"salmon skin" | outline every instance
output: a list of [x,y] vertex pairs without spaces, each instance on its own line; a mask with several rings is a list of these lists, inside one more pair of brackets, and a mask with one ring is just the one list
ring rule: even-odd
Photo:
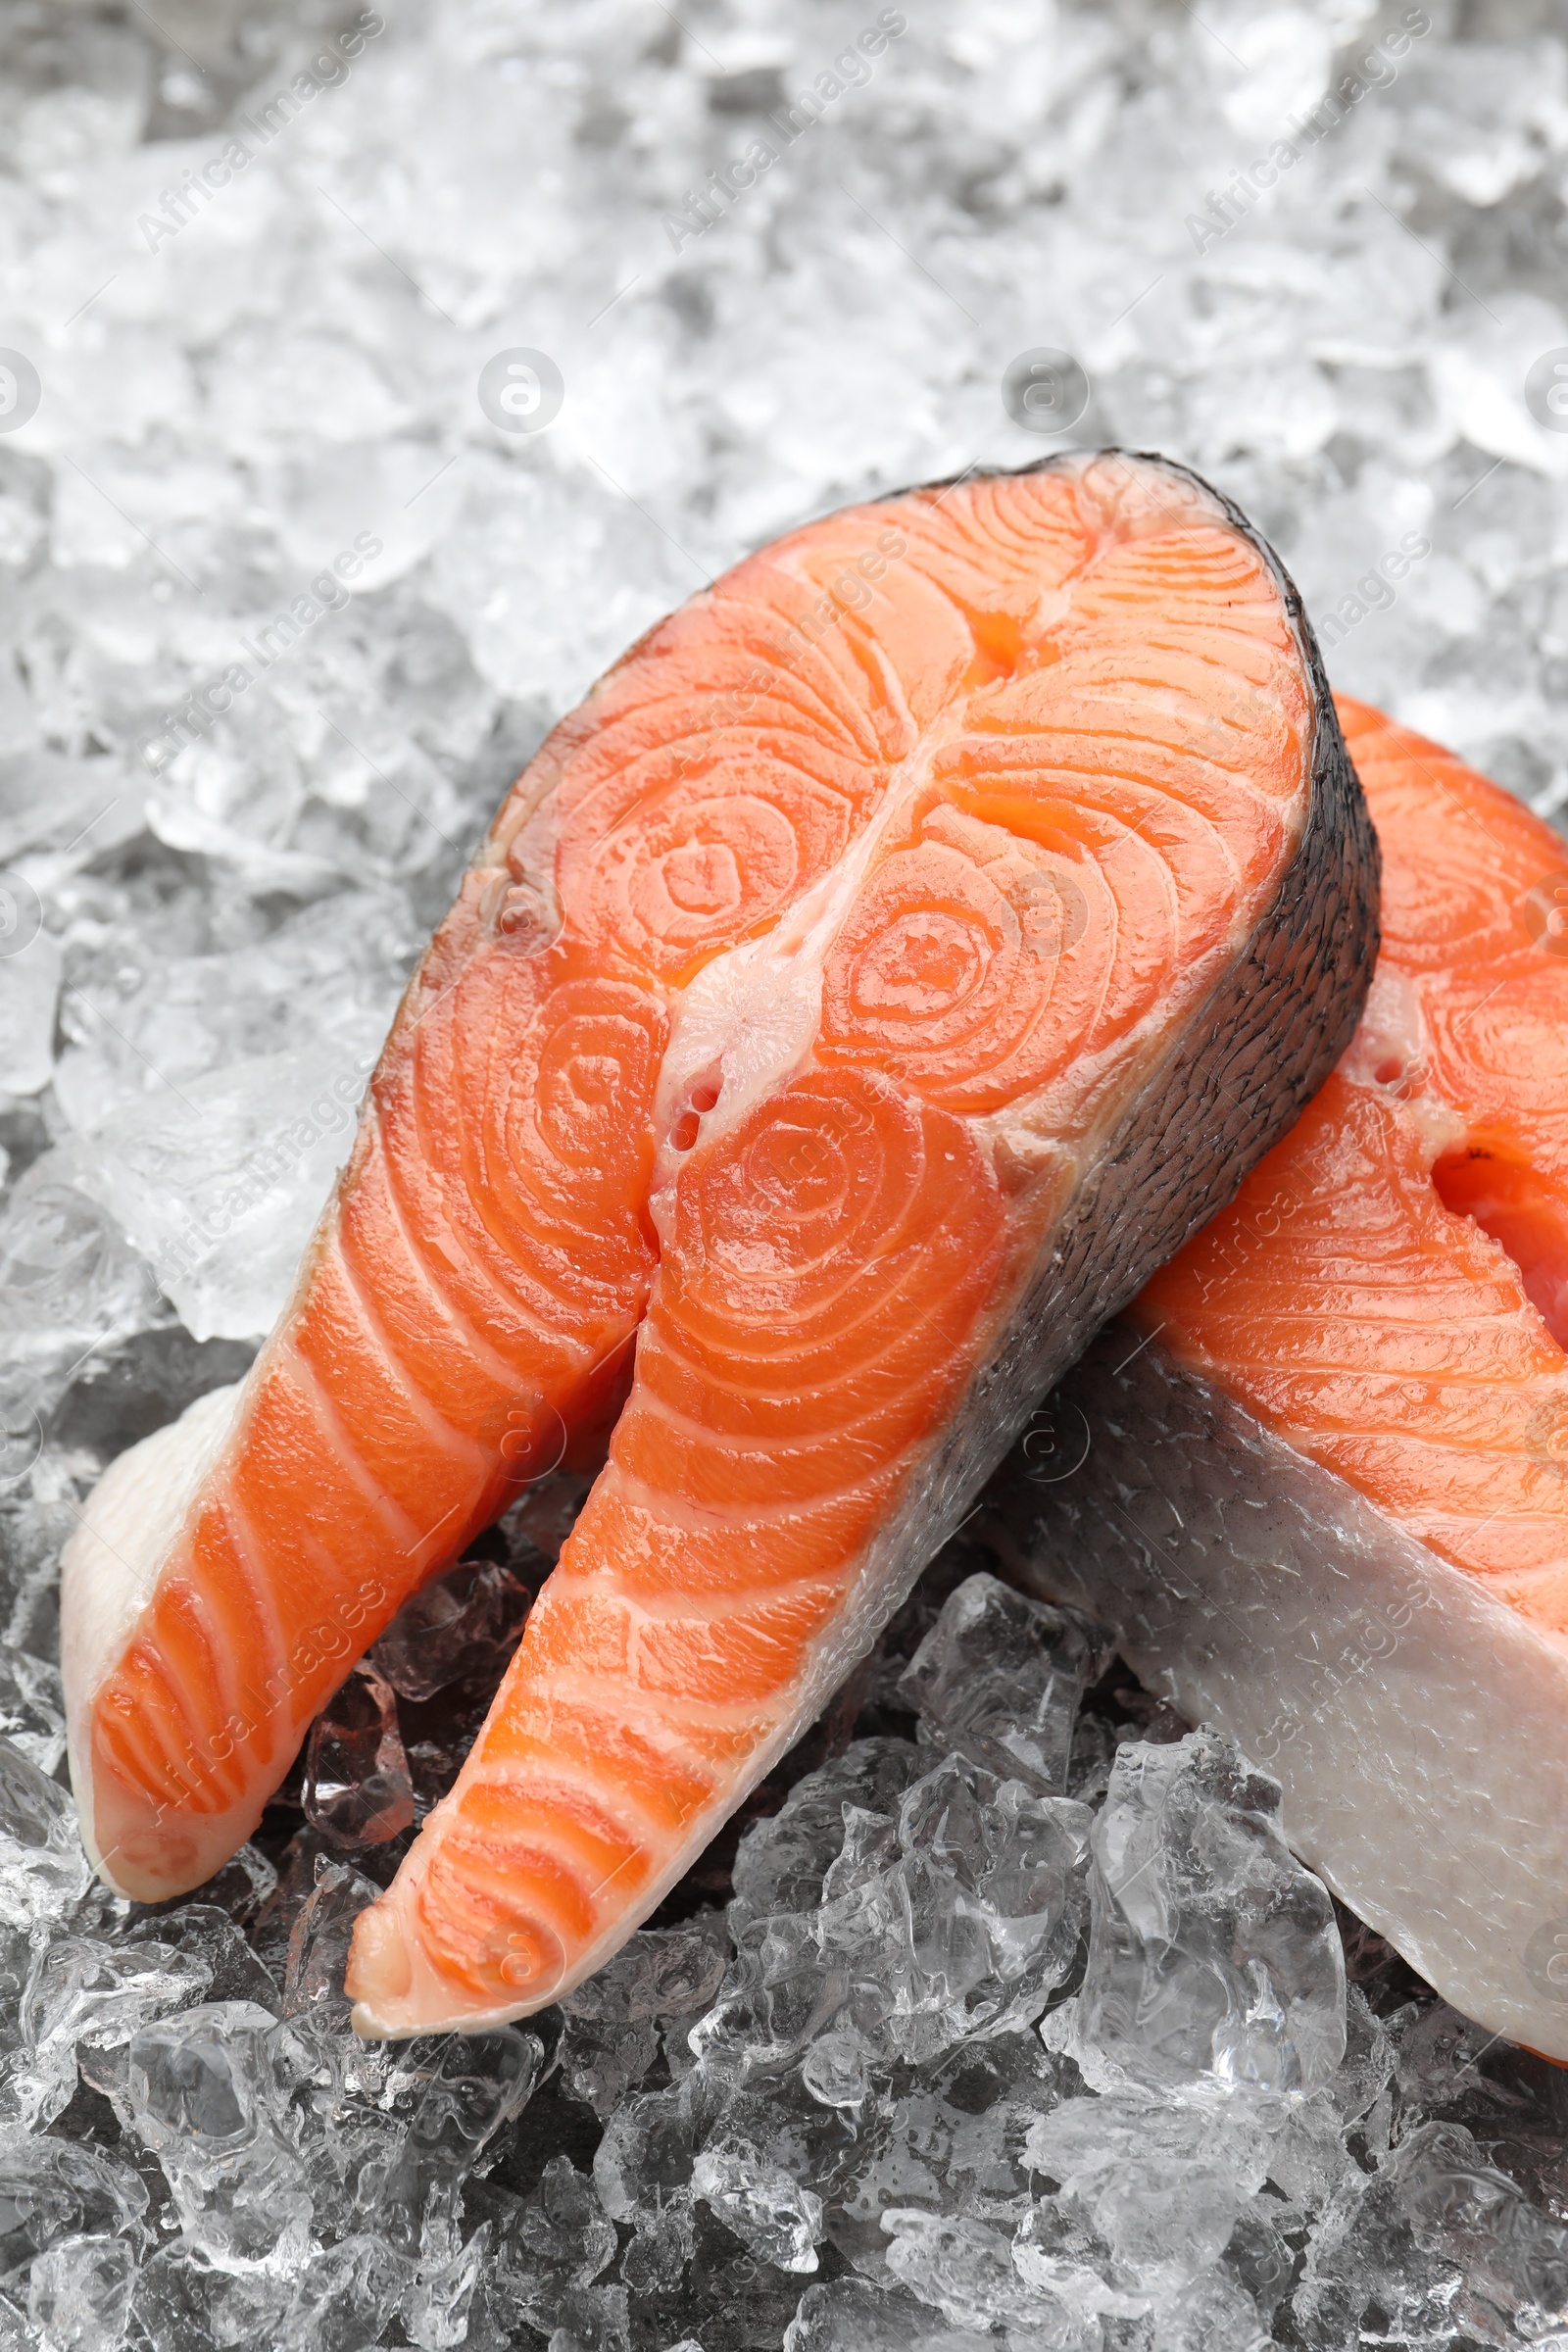
[[741,564],[646,636],[557,729],[514,789],[408,992],[373,1081],[355,1148],[282,1318],[245,1383],[112,1464],[67,1555],[64,1601],[73,1767],[87,1846],[110,1883],[146,1899],[198,1886],[252,1830],[318,1707],[406,1598],[533,1478],[615,1424],[601,1473],[461,1777],[357,1931],[348,1981],[366,2034],[484,2026],[543,2006],[591,1972],[655,1905],[864,1650],[1054,1379],[1100,1324],[1220,1204],[1334,1066],[1359,1012],[1375,947],[1376,848],[1296,592],[1245,519],[1192,475],[1155,458],[1102,452],[920,489],[808,525]]
[[1383,949],[1370,1001],[1350,1052],[1292,1133],[1249,1175],[1232,1206],[1161,1272],[1054,1394],[1028,1461],[1015,1455],[993,1497],[1040,1587],[1108,1619],[1134,1668],[1190,1718],[1218,1723],[1282,1780],[1290,1842],[1453,2004],[1488,2029],[1568,2061],[1568,876],[1563,840],[1512,798],[1438,747],[1352,703],[1340,715],[1383,843]]

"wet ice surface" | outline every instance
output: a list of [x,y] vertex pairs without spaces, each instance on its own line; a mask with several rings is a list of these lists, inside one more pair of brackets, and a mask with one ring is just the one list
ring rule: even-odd
[[[941,1563],[891,1645],[658,1921],[561,2016],[478,2042],[362,2049],[347,2035],[340,1969],[353,1915],[450,1782],[582,1489],[549,1482],[344,1687],[249,1851],[191,1901],[146,1917],[89,1888],[63,1792],[54,1604],[60,1544],[102,1463],[247,1363],[328,1185],[398,989],[491,809],[540,732],[651,618],[761,537],[851,497],[1058,446],[1011,417],[1000,387],[1020,354],[1069,352],[1089,388],[1072,439],[1159,447],[1214,477],[1276,538],[1323,628],[1332,677],[1455,744],[1551,815],[1568,804],[1562,406],[1568,64],[1550,0],[1401,8],[934,0],[878,47],[872,7],[462,0],[387,5],[380,31],[321,0],[58,11],[6,0],[0,25],[0,2344],[584,2347],[1176,2347],[1506,2344],[1562,2327],[1568,2189],[1562,2077],[1456,2020],[1284,1855],[1265,1781],[1143,1699],[1082,1632],[1031,1612],[979,1543]],[[711,182],[812,84],[822,118],[732,201]],[[503,357],[522,349],[560,368],[561,413],[536,433]],[[249,158],[205,199],[179,194],[238,135]],[[933,1634],[937,1599],[972,1572],[956,1614]]]

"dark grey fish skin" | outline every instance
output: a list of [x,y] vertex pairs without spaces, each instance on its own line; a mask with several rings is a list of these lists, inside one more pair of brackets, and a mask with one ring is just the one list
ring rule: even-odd
[[1191,1721],[1216,1724],[1281,1782],[1289,1842],[1455,2007],[1493,2032],[1568,2061],[1568,1645],[1543,1633],[1390,1520],[1333,1472],[1303,1457],[1124,1316],[1098,1337],[987,1490],[986,1501],[1014,1570],[1042,1595],[1085,1609],[1108,1626],[1138,1676]]

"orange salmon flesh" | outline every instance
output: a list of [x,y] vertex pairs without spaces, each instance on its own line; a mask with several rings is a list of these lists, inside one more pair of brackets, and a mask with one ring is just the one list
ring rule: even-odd
[[146,1900],[199,1886],[252,1832],[315,1714],[408,1596],[559,1460],[610,1452],[462,1774],[357,1932],[348,1979],[362,2032],[398,2034],[514,2018],[568,1990],[646,1916],[864,1649],[1060,1368],[1284,1130],[1349,1037],[1375,944],[1376,856],[1295,591],[1260,540],[1201,483],[1159,461],[1107,453],[906,494],[808,525],[744,563],[647,635],[555,731],[514,789],[411,985],[375,1075],[354,1150],[279,1323],[247,1380],[110,1467],[65,1562],[65,1646],[74,1777],[89,1850],[110,1882]]

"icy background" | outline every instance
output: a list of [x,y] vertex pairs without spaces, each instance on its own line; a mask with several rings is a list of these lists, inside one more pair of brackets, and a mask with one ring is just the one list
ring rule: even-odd
[[[410,963],[495,803],[547,725],[646,623],[760,539],[848,498],[1063,445],[1009,415],[1002,385],[1020,354],[1070,354],[1089,396],[1066,440],[1156,446],[1212,477],[1274,537],[1327,631],[1333,679],[1450,742],[1550,814],[1568,805],[1568,419],[1552,355],[1568,360],[1568,68],[1558,0],[1394,7],[918,0],[901,12],[767,0],[387,0],[379,15],[287,0],[0,0],[0,2346],[442,2345],[970,2352],[981,2343],[1152,2352],[1568,2341],[1568,2079],[1467,2029],[1348,1921],[1349,2008],[1321,1890],[1283,1853],[1261,1785],[1006,1594],[972,1586],[909,1683],[901,1672],[959,1577],[1006,1567],[974,1543],[939,1563],[882,1658],[760,1800],[731,1885],[730,1842],[570,2014],[490,2041],[358,2051],[334,1986],[349,1917],[452,1773],[577,1497],[552,1485],[349,1684],[252,1854],[175,1920],[140,1918],[87,1889],[61,1785],[54,1593],[59,1546],[102,1462],[249,1360],[347,1143],[353,1107]],[[979,1627],[1004,1673],[989,1731],[948,1721],[943,1657]],[[711,191],[777,107],[815,84],[822,118],[733,199]]]

